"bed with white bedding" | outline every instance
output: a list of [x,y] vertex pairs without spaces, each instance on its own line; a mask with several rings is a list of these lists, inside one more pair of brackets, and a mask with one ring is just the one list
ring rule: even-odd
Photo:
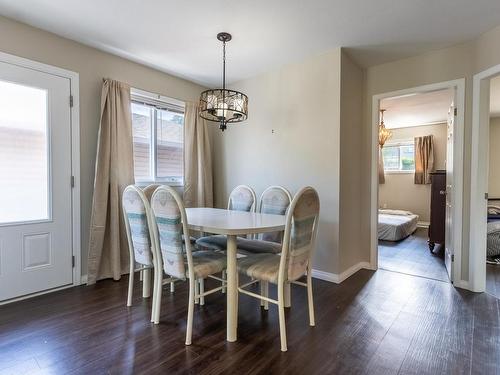
[[380,209],[378,216],[378,240],[394,241],[398,241],[407,237],[413,233],[416,230],[419,216],[408,211],[398,210]]

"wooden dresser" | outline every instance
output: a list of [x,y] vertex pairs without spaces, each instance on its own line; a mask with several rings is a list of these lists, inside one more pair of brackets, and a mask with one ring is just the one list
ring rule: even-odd
[[430,224],[428,232],[429,239],[428,240],[429,250],[432,252],[436,244],[445,244],[445,229],[446,207],[446,170],[438,170],[435,172],[431,173],[431,193],[430,216]]

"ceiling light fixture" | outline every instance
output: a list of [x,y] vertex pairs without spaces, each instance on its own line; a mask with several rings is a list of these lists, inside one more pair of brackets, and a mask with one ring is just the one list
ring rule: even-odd
[[379,144],[381,148],[383,147],[386,141],[392,137],[392,132],[388,129],[385,127],[384,120],[384,115],[385,109],[380,109],[381,116],[380,120],[379,129]]
[[223,65],[222,88],[215,89],[211,89],[204,91],[200,94],[199,113],[201,117],[207,120],[219,123],[219,127],[223,132],[227,127],[227,123],[234,123],[246,120],[248,116],[248,97],[244,94],[234,90],[226,89],[226,84],[225,80],[226,74],[225,70],[226,62],[226,42],[229,42],[232,38],[231,34],[224,32],[217,34],[217,39],[223,43]]

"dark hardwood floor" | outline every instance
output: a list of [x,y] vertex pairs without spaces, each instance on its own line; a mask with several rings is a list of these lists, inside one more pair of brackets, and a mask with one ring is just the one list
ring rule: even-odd
[[486,264],[486,292],[500,299],[500,265]]
[[[426,228],[417,228],[416,232],[403,240],[395,242],[389,241],[379,241],[378,252],[379,250],[379,268],[392,271],[418,276],[425,277],[448,282],[449,280],[445,267],[443,258],[440,256],[434,256],[430,253],[427,241],[428,237]],[[439,244],[435,246],[434,252],[438,253]]]
[[181,373],[204,374],[275,374],[500,374],[500,323],[499,300],[486,293],[475,294],[455,288],[448,283],[381,270],[374,272],[362,270],[339,285],[314,279],[316,327],[308,327],[305,289],[293,286],[292,307],[286,312],[289,352],[280,352],[277,310],[271,305],[269,312],[261,311],[258,301],[246,296],[240,296],[238,343],[225,342],[225,296],[219,293],[206,297],[206,305],[195,309],[193,345],[188,347],[184,345],[187,298],[185,285],[180,284],[173,295],[165,290],[160,324],[155,326],[150,323],[150,299],[142,299],[138,285],[132,308],[126,308],[127,282],[103,281],[94,286],[73,288],[0,307],[0,374],[130,374],[143,373],[160,374]]

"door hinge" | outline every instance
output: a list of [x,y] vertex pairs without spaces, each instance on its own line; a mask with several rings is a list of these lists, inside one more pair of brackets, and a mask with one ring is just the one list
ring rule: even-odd
[[74,269],[75,265],[75,257],[73,254],[72,259],[72,266]]
[[75,184],[75,178],[76,177],[72,176],[71,177],[70,183],[72,188],[74,188]]
[[457,116],[458,110],[456,106],[454,109],[454,116]]
[[485,192],[484,197],[487,201],[489,197],[488,193],[487,192],[486,194]]
[[455,257],[453,253],[451,256],[451,261],[454,262],[455,261]]
[[70,107],[73,107],[74,104],[73,95],[70,95],[69,100]]

